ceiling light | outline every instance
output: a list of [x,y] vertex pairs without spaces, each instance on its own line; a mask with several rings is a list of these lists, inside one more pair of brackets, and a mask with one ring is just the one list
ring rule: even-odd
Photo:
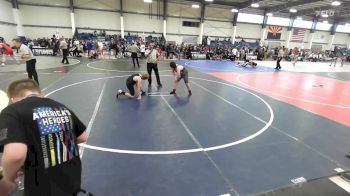
[[273,13],[268,13],[265,15],[269,16],[273,16]]
[[235,13],[236,13],[240,10],[236,9],[232,9],[231,11]]
[[259,6],[259,4],[257,3],[252,3],[251,6],[255,8],[258,8]]
[[213,2],[213,0],[204,0],[207,2]]
[[328,24],[328,21],[326,20],[324,20],[323,23]]
[[334,1],[330,4],[333,6],[337,6],[341,5],[341,2],[337,1]]
[[296,13],[298,11],[296,9],[292,8],[289,10],[291,13]]
[[330,16],[327,14],[322,14],[321,16],[325,18],[328,18]]
[[152,3],[152,0],[144,0],[145,3]]
[[302,20],[302,17],[298,17],[295,19],[299,20]]
[[198,8],[201,7],[197,4],[194,4],[193,3],[192,8]]

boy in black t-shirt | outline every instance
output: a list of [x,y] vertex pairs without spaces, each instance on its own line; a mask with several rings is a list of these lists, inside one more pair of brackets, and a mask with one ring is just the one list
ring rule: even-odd
[[8,94],[11,104],[0,113],[0,146],[4,146],[3,156],[1,162],[3,169],[3,176],[0,182],[0,195],[6,195],[11,193],[15,188],[15,179],[19,171],[23,169],[25,178],[24,187],[24,195],[27,196],[71,196],[81,191],[81,161],[79,155],[78,143],[86,142],[87,138],[86,127],[76,116],[74,113],[62,104],[47,98],[43,98],[40,89],[35,81],[26,79],[13,82],[8,89]]

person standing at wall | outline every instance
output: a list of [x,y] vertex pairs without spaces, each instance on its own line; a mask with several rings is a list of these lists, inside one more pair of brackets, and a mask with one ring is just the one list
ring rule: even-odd
[[96,39],[93,43],[93,47],[94,53],[93,57],[96,57],[94,58],[98,57],[98,50],[99,48],[97,40]]
[[295,66],[299,58],[300,52],[296,46],[293,51],[293,56],[294,60],[293,58],[293,64],[292,62],[293,66]]
[[[57,42],[56,35],[53,35],[51,39],[51,47],[53,50],[53,56],[56,56],[58,51],[57,44]],[[45,46],[40,46],[43,47],[47,47]]]
[[139,69],[140,67],[138,59],[138,53],[140,50],[136,44],[136,42],[134,42],[130,47],[129,45],[128,51],[131,52],[132,61],[133,61],[134,68],[136,68],[135,62],[135,58],[137,63]]
[[284,46],[280,48],[278,52],[277,60],[277,64],[275,69],[279,69],[278,70],[282,68],[280,64],[281,60],[282,61],[284,54]]
[[70,39],[69,38],[67,43],[68,49],[67,47],[68,51],[68,56],[73,56],[72,51],[73,43],[72,45],[72,40]]
[[104,54],[103,49],[104,51],[104,46],[102,42],[100,41],[97,42],[98,46],[98,50],[99,58],[103,58]]
[[88,57],[90,57],[91,53],[91,52],[93,49],[93,42],[91,40],[87,41],[87,42],[86,46],[87,44]]
[[235,46],[232,50],[233,61],[236,61],[238,51]]
[[83,47],[82,41],[81,43],[80,41],[77,45],[77,57],[82,57],[81,54],[82,53],[84,52]]
[[120,54],[119,56],[120,51],[120,47],[118,43],[115,43],[115,58],[120,58]]
[[240,60],[246,60],[244,59],[246,55],[245,52],[244,48],[242,47],[240,51]]
[[10,55],[13,59],[17,61],[14,57],[13,53],[13,49],[6,43],[3,37],[0,37],[0,65],[1,67],[5,66],[6,60],[6,56]]
[[153,43],[151,43],[148,50],[146,50],[145,55],[147,59],[147,71],[149,75],[149,80],[148,78],[149,83],[148,87],[150,88],[152,84],[152,70],[154,70],[156,77],[158,85],[158,88],[161,88],[162,86],[160,79],[157,62],[158,60],[158,55]]
[[3,67],[5,66],[6,60],[6,55],[2,45],[0,45],[0,66]]
[[77,56],[77,47],[76,42],[74,39],[72,42],[72,50],[71,48],[73,55],[71,56]]
[[39,84],[38,75],[36,69],[36,59],[32,52],[26,45],[22,44],[20,40],[18,39],[13,39],[13,45],[17,48],[19,52],[19,56],[21,60],[25,60],[26,62],[26,69],[28,76],[28,78],[33,79],[34,76],[34,80]]
[[69,64],[68,57],[67,59],[68,53],[68,46],[66,40],[62,37],[60,41],[60,45],[59,47],[62,51],[62,53],[63,57],[61,63]]
[[166,47],[166,58],[169,59],[170,51],[170,47],[171,47],[169,43]]
[[334,49],[335,50],[331,51],[330,57],[332,58],[331,63],[329,66],[332,66],[333,63],[335,68],[338,60],[342,55],[342,53],[338,47],[334,47]]
[[141,58],[145,58],[145,53],[146,47],[144,43],[142,42],[140,46]]
[[127,55],[125,55],[126,46],[125,48],[125,43],[123,43],[121,49],[122,47],[122,56],[123,58]]

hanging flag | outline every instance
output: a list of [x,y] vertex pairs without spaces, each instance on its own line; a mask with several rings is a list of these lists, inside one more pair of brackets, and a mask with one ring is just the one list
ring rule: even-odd
[[292,41],[302,42],[304,40],[305,34],[306,29],[305,31],[305,29],[295,28],[293,31],[292,35],[291,40]]
[[282,30],[282,27],[274,26],[269,26],[268,31],[267,39],[269,39],[280,40],[282,32],[283,28]]

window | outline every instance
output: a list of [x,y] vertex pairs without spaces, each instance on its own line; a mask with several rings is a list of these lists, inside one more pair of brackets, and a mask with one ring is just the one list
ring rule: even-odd
[[183,26],[190,27],[199,27],[200,23],[200,22],[187,21],[183,21]]
[[319,30],[330,31],[332,24],[330,24],[324,23],[319,21],[316,26],[316,29]]
[[268,17],[268,19],[267,24],[271,25],[284,26],[288,26],[290,21],[290,19],[289,18],[273,17]]
[[344,25],[338,25],[336,31],[336,32],[349,33],[350,33],[350,26]]
[[240,13],[238,15],[237,21],[240,22],[249,23],[262,24],[263,22],[263,20],[264,16],[252,14]]
[[302,28],[311,29],[313,23],[312,21],[298,20],[294,20],[294,22],[293,27]]

